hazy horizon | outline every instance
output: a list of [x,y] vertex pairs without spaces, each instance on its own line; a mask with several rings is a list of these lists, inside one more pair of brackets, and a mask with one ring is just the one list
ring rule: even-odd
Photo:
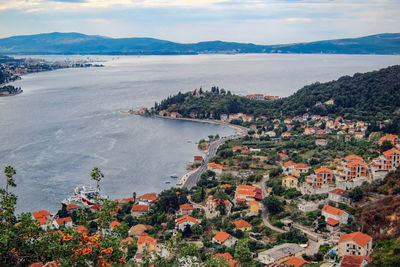
[[49,32],[79,32],[84,34],[108,36],[113,38],[130,37],[149,37],[183,43],[193,43],[202,41],[217,40],[261,44],[281,44],[345,38],[353,38],[380,33],[398,32],[398,25],[400,25],[400,2],[393,0],[369,0],[360,2],[356,0],[299,0],[182,0],[116,0],[112,1],[100,0],[1,0],[0,5],[0,38],[18,35],[28,35]]

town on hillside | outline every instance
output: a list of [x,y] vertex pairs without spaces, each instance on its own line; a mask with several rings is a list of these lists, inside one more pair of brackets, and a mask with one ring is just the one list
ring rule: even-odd
[[[381,131],[370,131],[371,122],[310,114],[284,118],[254,117],[241,113],[220,115],[220,122],[239,124],[247,129],[247,133],[235,139],[225,139],[219,144],[215,155],[206,162],[204,156],[194,156],[195,169],[203,165],[207,166],[193,187],[184,183],[160,193],[149,192],[139,196],[133,191],[130,197],[113,200],[100,197],[99,191],[89,200],[79,194],[64,202],[61,208],[55,215],[45,210],[35,211],[26,220],[39,227],[39,236],[57,235],[60,239],[51,239],[52,246],[63,246],[62,255],[56,254],[36,255],[36,262],[30,266],[43,266],[47,261],[55,265],[67,262],[73,265],[80,261],[101,262],[106,266],[120,264],[143,266],[337,266],[349,267],[378,266],[396,266],[385,264],[385,256],[399,243],[388,243],[384,240],[394,240],[400,236],[400,218],[395,207],[400,207],[400,143],[398,134],[386,134]],[[167,116],[176,119],[186,119],[179,113],[160,111],[159,116]],[[214,136],[207,145],[223,140],[218,136]],[[379,122],[379,129],[384,129],[390,120]],[[143,108],[138,114],[150,114],[149,109]],[[98,170],[91,175],[98,178],[102,177]],[[42,244],[44,251],[51,249]],[[14,252],[19,253],[17,246]]]

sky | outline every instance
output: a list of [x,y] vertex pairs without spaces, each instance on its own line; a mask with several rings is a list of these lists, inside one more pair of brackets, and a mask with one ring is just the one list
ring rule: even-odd
[[101,35],[111,37],[150,37],[185,43],[216,40],[263,44],[274,44],[322,40],[339,38],[358,37],[379,33],[400,32],[400,0],[0,0],[0,38],[12,36],[52,32],[78,32],[91,35]]

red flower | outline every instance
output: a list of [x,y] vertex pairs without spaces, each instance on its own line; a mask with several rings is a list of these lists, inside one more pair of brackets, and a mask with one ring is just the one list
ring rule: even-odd
[[74,259],[76,255],[74,254],[73,253],[70,257],[70,259]]
[[86,248],[84,249],[83,250],[83,255],[86,255],[91,253],[92,252],[92,248]]
[[111,247],[108,248],[101,251],[101,254],[109,254],[113,252],[113,248]]
[[77,253],[79,256],[82,255],[82,250],[78,250]]
[[97,242],[93,245],[96,247],[99,249],[100,249],[100,243]]
[[99,261],[99,266],[104,267],[110,267],[112,266],[108,263],[103,259]]
[[71,240],[73,237],[70,235],[68,234],[64,236],[63,239],[65,241]]
[[125,258],[121,258],[120,260],[119,258],[119,262],[122,263],[126,263],[126,259]]

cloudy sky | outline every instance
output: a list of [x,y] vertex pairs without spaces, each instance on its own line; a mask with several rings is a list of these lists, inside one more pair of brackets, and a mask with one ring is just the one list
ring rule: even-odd
[[271,44],[308,41],[349,37],[357,37],[372,34],[388,32],[400,32],[400,0],[0,0],[0,37],[49,32],[76,32],[114,37],[151,37],[180,42],[192,42],[214,40],[249,42],[260,44]]

